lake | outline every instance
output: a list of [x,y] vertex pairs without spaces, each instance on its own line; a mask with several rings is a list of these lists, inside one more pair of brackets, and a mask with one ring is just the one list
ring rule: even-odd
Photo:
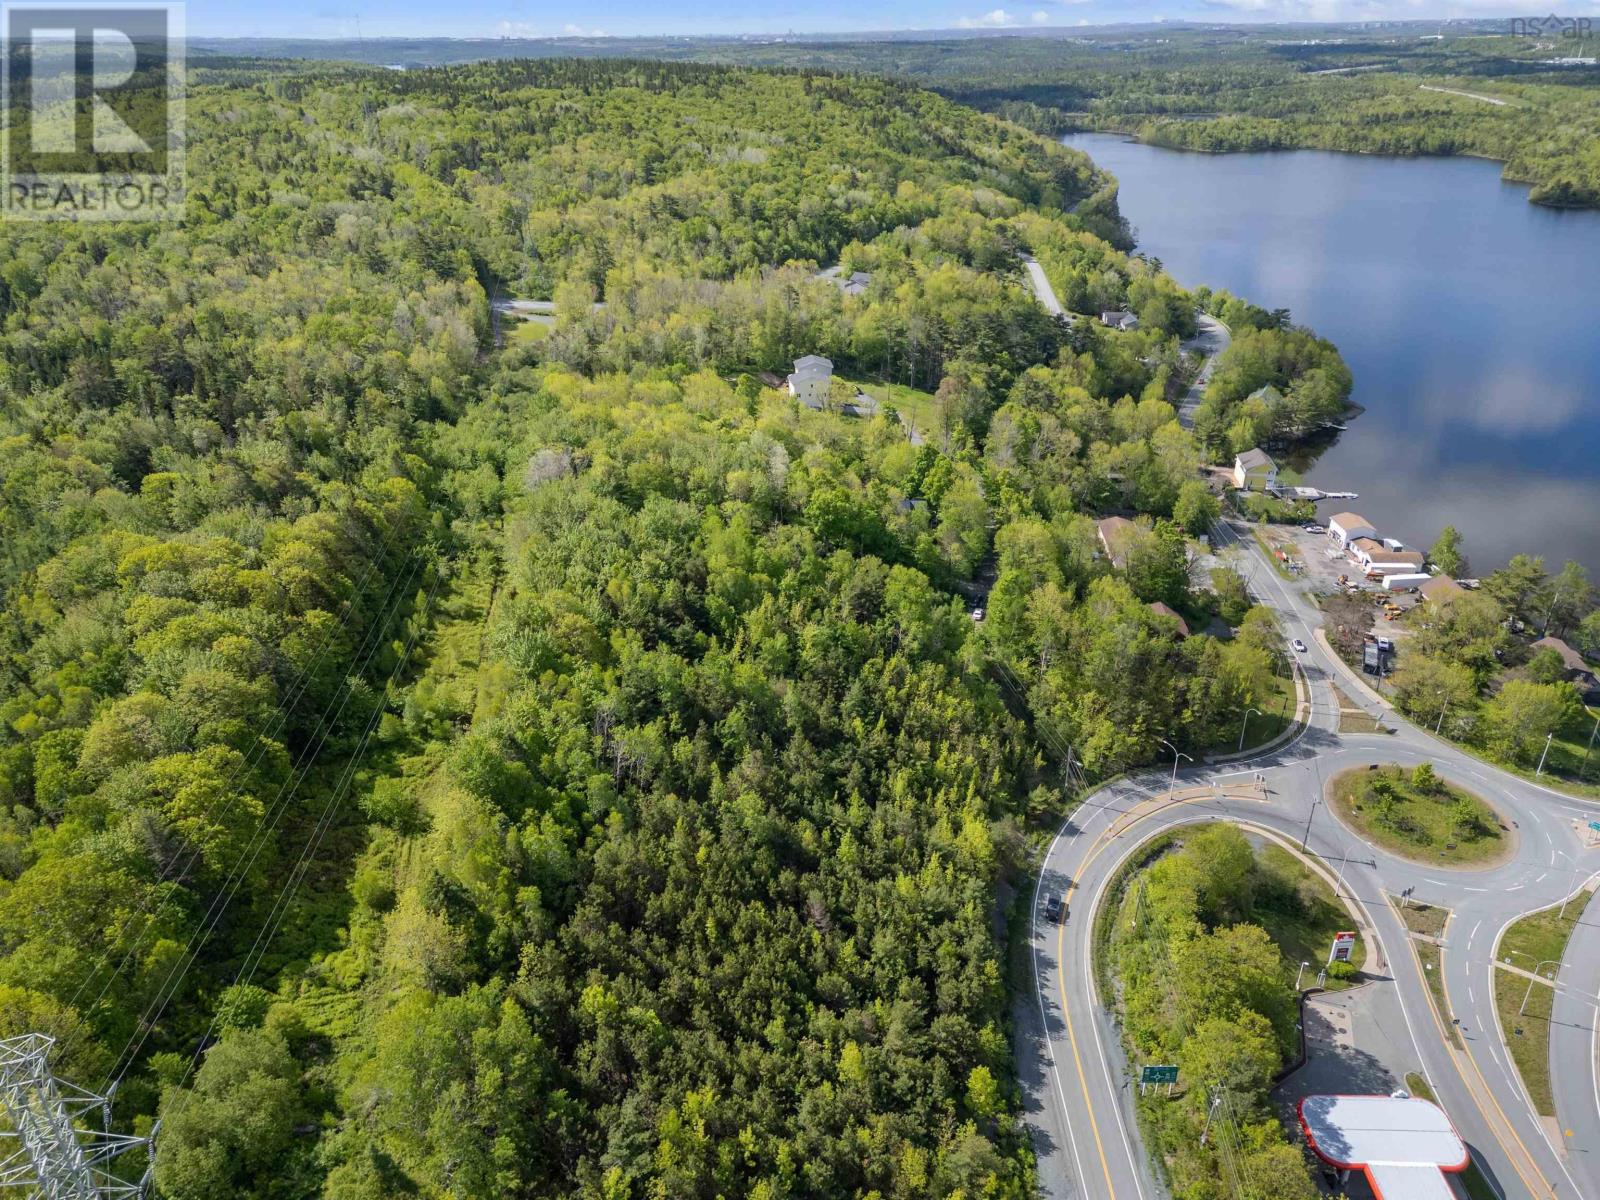
[[1222,288],[1269,309],[1288,307],[1296,320],[1335,342],[1355,375],[1354,400],[1366,409],[1329,448],[1295,461],[1309,484],[1361,493],[1358,501],[1324,503],[1323,516],[1346,506],[1366,515],[1384,534],[1425,549],[1446,523],[1460,529],[1475,573],[1484,575],[1518,552],[1541,554],[1552,571],[1569,557],[1600,573],[1600,213],[1554,211],[1526,203],[1526,188],[1501,182],[1497,163],[1465,158],[1383,158],[1310,151],[1214,155],[1163,150],[1102,133],[1064,138],[1119,178],[1121,205],[1144,253],[1159,258],[1179,283]]

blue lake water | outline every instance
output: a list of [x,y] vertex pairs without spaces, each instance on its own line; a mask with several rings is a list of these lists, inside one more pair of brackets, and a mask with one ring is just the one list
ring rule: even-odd
[[1224,288],[1267,308],[1282,308],[1337,344],[1355,375],[1354,400],[1366,409],[1332,445],[1304,465],[1307,483],[1361,493],[1352,506],[1388,535],[1425,548],[1446,523],[1461,529],[1475,573],[1486,573],[1517,552],[1542,554],[1550,570],[1572,557],[1600,576],[1600,213],[1554,211],[1526,203],[1526,189],[1500,181],[1498,164],[1475,159],[1394,159],[1311,151],[1217,155],[1178,152],[1132,143],[1114,135],[1088,134],[1065,138],[1119,178],[1121,206],[1146,254],[1159,258],[1180,283]]

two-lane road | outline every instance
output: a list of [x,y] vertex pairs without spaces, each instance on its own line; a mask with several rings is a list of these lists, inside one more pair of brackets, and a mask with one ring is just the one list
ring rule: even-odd
[[[1038,882],[1032,936],[1037,993],[1016,1012],[1020,1072],[1046,1196],[1154,1200],[1164,1194],[1138,1139],[1120,1036],[1093,979],[1091,917],[1118,868],[1137,847],[1164,829],[1196,820],[1232,819],[1299,845],[1321,858],[1376,939],[1368,960],[1396,995],[1418,1071],[1427,1079],[1502,1197],[1571,1200],[1600,1197],[1587,1171],[1574,1172],[1549,1143],[1502,1044],[1494,1015],[1492,956],[1501,930],[1519,915],[1560,901],[1600,866],[1600,852],[1585,850],[1572,822],[1587,806],[1493,768],[1400,720],[1345,678],[1345,689],[1395,730],[1387,734],[1342,735],[1329,682],[1349,673],[1313,639],[1319,615],[1308,597],[1281,579],[1228,526],[1217,527],[1217,541],[1247,576],[1259,601],[1274,609],[1284,633],[1309,645],[1301,660],[1313,698],[1306,727],[1286,744],[1253,759],[1180,771],[1176,793],[1167,794],[1171,771],[1159,770],[1103,788],[1076,808],[1048,851]],[[1432,868],[1396,858],[1361,842],[1320,803],[1324,785],[1337,772],[1378,762],[1433,763],[1441,774],[1486,796],[1512,825],[1517,846],[1508,861],[1481,872]],[[1405,930],[1386,898],[1405,889],[1454,911],[1443,956],[1449,1020],[1459,1021],[1459,1048],[1438,1021]],[[1068,898],[1068,919],[1058,926],[1044,918],[1043,901],[1053,893]],[[1600,1093],[1572,1117],[1586,1131],[1600,1128]]]

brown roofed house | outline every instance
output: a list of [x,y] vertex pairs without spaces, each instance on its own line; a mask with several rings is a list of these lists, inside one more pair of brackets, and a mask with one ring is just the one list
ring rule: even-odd
[[1162,601],[1150,602],[1148,607],[1154,612],[1161,616],[1169,618],[1176,622],[1178,635],[1182,639],[1190,636],[1190,630],[1185,620],[1173,609]]
[[1566,679],[1574,684],[1587,701],[1592,703],[1600,694],[1600,678],[1581,653],[1560,638],[1546,636],[1531,644],[1534,650],[1553,649],[1560,654],[1566,668]]

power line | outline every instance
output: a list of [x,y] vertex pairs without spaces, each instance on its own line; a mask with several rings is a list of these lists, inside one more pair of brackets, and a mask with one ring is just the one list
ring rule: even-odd
[[[304,851],[285,888],[281,890],[267,922],[260,931],[235,979],[235,985],[252,983],[255,972],[278,929],[328,829],[339,801],[346,794],[384,707],[379,704],[370,716],[355,753],[346,762],[341,777],[333,788]],[[215,1012],[179,1082],[179,1088],[197,1068],[205,1047],[215,1032],[221,1013]],[[385,692],[398,680],[422,631],[418,628],[412,631],[403,654],[386,684]],[[437,574],[429,590],[427,603],[430,608],[443,577]],[[173,1111],[181,1112],[187,1101],[187,1094],[180,1092]]]
[[[287,725],[290,710],[308,688],[311,674],[321,662],[332,642],[335,630],[327,629],[312,662],[297,672],[289,694],[247,755],[243,757],[224,785],[219,796],[209,802],[199,819],[207,822],[225,797],[227,806],[219,814],[225,818],[237,795],[232,786],[244,772],[266,755],[268,743]],[[141,915],[154,917],[152,910],[157,889],[172,878],[172,873],[184,860],[185,851],[191,852],[189,860],[178,874],[177,883],[182,886],[199,853],[197,846],[183,849],[161,868],[151,888],[141,898],[135,910]],[[338,631],[343,633],[355,609],[355,601],[362,593],[379,561],[379,556],[372,556],[340,619]],[[83,992],[111,957],[113,950],[107,944],[68,1001],[68,1007],[75,1007]],[[155,924],[152,920],[112,973],[112,980],[125,969],[143,938]],[[67,918],[63,916],[50,935],[58,938],[67,932]],[[110,987],[109,979],[93,1003],[98,1005]],[[163,909],[170,899],[162,901]]]
[[[159,1121],[146,1138],[110,1132],[111,1094],[94,1094],[56,1077],[48,1063],[55,1038],[35,1032],[0,1041],[0,1110],[10,1128],[4,1137],[16,1139],[19,1148],[0,1161],[0,1188],[27,1187],[37,1200],[136,1200],[143,1195],[152,1175],[149,1164],[138,1183],[129,1183],[110,1172],[106,1165],[125,1154],[143,1148],[152,1156]],[[99,1129],[85,1124],[85,1117],[98,1110],[101,1120]]]
[[[305,747],[299,762],[281,787],[208,907],[200,926],[193,932],[165,976],[113,1068],[112,1079],[125,1072],[124,1058],[131,1064],[130,1046],[136,1055],[157,1019],[172,999],[193,961],[199,946],[211,936],[270,837],[276,832],[279,822],[327,742],[330,731],[352,698],[355,690],[347,683],[331,720],[325,718],[313,740]],[[379,650],[384,632],[397,614],[404,599],[393,599],[409,583],[421,561],[418,553],[412,554],[410,571],[390,587],[389,599],[394,601],[388,612],[369,627],[362,648],[366,654],[355,675],[363,674]]]

